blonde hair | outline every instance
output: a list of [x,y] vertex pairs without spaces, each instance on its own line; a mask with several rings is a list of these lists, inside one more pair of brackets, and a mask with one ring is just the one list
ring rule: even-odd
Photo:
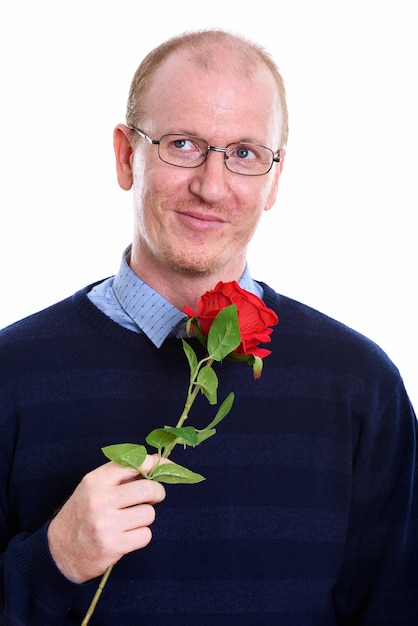
[[[145,105],[145,96],[151,80],[159,66],[170,54],[187,48],[194,52],[194,61],[206,70],[221,70],[226,69],[242,75],[243,71],[248,77],[254,68],[263,62],[270,70],[278,87],[282,117],[282,129],[280,141],[282,148],[287,144],[288,136],[288,112],[284,82],[277,66],[270,55],[260,46],[242,37],[222,30],[203,30],[187,32],[174,37],[164,42],[147,54],[136,71],[132,80],[127,105],[126,120],[127,126],[135,126],[140,125],[140,120],[146,116]],[[224,55],[220,57],[217,46],[221,44],[226,44],[238,54],[232,55]]]

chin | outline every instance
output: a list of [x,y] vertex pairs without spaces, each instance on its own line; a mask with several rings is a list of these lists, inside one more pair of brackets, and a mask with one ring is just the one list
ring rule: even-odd
[[195,277],[202,276],[208,276],[218,271],[222,264],[220,258],[207,258],[200,257],[198,258],[194,257],[189,259],[183,255],[177,255],[166,258],[166,262],[172,271],[185,276]]

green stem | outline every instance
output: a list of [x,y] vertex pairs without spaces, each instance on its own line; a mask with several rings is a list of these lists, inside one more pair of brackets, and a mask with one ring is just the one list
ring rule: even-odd
[[[183,411],[176,425],[177,428],[181,427],[187,419],[191,408],[200,390],[200,386],[196,383],[198,374],[202,366],[211,367],[214,361],[211,357],[206,357],[199,362],[192,377]],[[112,565],[108,567],[101,580],[92,601],[84,618],[80,626],[87,626],[91,617],[100,598],[101,594],[114,566]],[[164,458],[168,458],[176,444],[175,443],[167,445],[162,456]],[[147,478],[152,479],[152,470]]]
[[[199,362],[193,377],[192,377],[183,411],[176,425],[176,428],[180,428],[184,423],[187,419],[191,408],[200,390],[200,386],[196,382],[198,374],[202,366],[208,367],[212,366],[214,360],[209,357],[207,357]],[[172,442],[172,444],[167,445],[163,454],[163,458],[168,458],[176,444]]]
[[114,564],[107,568],[101,579],[101,580],[94,596],[86,614],[80,626],[87,626],[99,600],[102,592],[114,566]]

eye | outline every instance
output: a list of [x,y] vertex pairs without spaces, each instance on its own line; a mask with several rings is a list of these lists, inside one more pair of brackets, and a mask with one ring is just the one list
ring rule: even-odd
[[259,158],[255,151],[253,147],[248,145],[242,145],[238,144],[233,147],[229,156],[235,158],[239,160],[254,160]]
[[200,145],[196,141],[191,138],[185,137],[175,137],[169,142],[168,149],[172,151],[177,151],[191,154],[196,153],[201,154],[202,151]]
[[159,156],[164,162],[182,167],[196,167],[204,161],[207,149],[207,143],[201,138],[179,134],[169,134],[163,136],[160,141],[159,148]]
[[188,143],[189,142],[185,139],[183,138],[181,139],[176,139],[172,142],[172,146],[176,149],[185,149]]

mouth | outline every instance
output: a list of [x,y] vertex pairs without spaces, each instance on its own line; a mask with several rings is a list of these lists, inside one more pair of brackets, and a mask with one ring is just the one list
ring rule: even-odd
[[199,231],[209,231],[216,230],[223,226],[226,222],[219,215],[201,210],[188,210],[186,211],[177,212],[180,221],[190,228]]

